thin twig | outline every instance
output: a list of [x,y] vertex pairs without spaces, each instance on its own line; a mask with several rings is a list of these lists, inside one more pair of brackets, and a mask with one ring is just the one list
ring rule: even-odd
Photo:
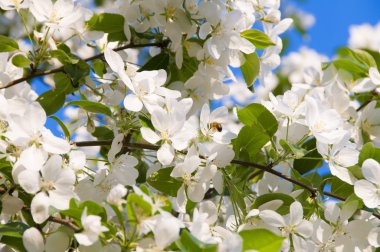
[[[294,179],[289,176],[277,171],[272,169],[274,164],[267,165],[267,166],[255,163],[239,160],[233,159],[231,163],[240,165],[246,167],[251,167],[259,169],[264,172],[264,171],[273,174],[286,180],[303,188],[307,190],[311,193],[311,198],[317,198],[318,189],[310,186],[298,180]],[[78,147],[94,146],[98,146],[111,145],[113,140],[101,140],[99,141],[91,141],[73,142],[72,144]],[[141,149],[154,150],[158,150],[159,146],[149,144],[131,143],[125,143],[125,147]],[[323,194],[337,199],[343,201],[347,199],[331,192],[324,191]],[[380,215],[375,213],[371,213],[376,217],[380,219]]]
[[[282,178],[307,190],[311,193],[311,197],[315,198],[317,195],[317,189],[305,184],[302,182],[294,179],[282,173],[272,169],[273,164],[266,165],[267,166],[251,162],[233,159],[230,163],[236,164],[247,167],[251,167],[259,169],[275,175]],[[101,140],[99,141],[92,141],[76,142],[72,143],[78,147],[93,146],[98,146],[111,145],[113,140]],[[148,144],[130,143],[125,143],[126,147],[133,148],[153,150],[158,150],[159,146],[152,145]]]
[[[40,72],[35,72],[21,78],[12,81],[7,84],[6,86],[0,87],[0,91],[2,89],[8,88],[28,80],[43,76],[49,75],[54,73],[63,72],[64,72],[64,66],[53,69],[47,70]],[[131,48],[153,47],[166,47],[169,41],[165,40],[161,42],[148,43],[142,44],[133,44],[133,43],[113,49],[115,51],[119,51]],[[90,61],[104,57],[104,53],[99,53],[99,54],[89,57],[83,60],[87,62]]]

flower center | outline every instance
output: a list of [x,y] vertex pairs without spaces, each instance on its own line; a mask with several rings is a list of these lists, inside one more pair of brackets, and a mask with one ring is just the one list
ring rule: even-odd
[[52,191],[54,189],[54,185],[53,181],[42,181],[41,186],[42,190],[47,192],[48,191]]

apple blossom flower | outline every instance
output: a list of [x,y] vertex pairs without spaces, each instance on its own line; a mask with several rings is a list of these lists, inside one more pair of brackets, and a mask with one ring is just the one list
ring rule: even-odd
[[365,205],[369,208],[378,208],[380,205],[380,196],[379,192],[380,184],[380,164],[376,160],[372,159],[366,159],[362,165],[362,172],[365,179],[362,179],[355,182],[354,187],[355,194],[362,199]]
[[83,211],[81,218],[81,222],[84,230],[80,233],[78,233],[74,234],[75,239],[77,240],[79,244],[86,246],[89,246],[93,244],[98,241],[99,237],[99,236],[102,232],[106,232],[110,230],[107,227],[103,226],[101,222],[101,217],[93,215],[87,215],[87,209],[86,207]]

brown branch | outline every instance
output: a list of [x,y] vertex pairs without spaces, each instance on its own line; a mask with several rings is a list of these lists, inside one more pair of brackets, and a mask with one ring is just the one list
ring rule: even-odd
[[[294,179],[282,173],[272,169],[273,164],[266,165],[267,166],[251,162],[248,162],[235,159],[231,161],[232,164],[236,164],[247,167],[251,167],[259,169],[275,175],[284,179],[303,188],[307,190],[311,193],[311,197],[315,198],[317,195],[317,189],[305,184],[302,182]],[[93,146],[98,146],[111,145],[113,140],[101,140],[99,141],[91,141],[77,142],[71,143],[78,147]],[[148,144],[130,143],[125,143],[125,146],[131,148],[144,149],[153,150],[155,151],[159,149],[159,146],[152,145]]]
[[[49,75],[54,73],[63,72],[64,72],[64,66],[53,69],[47,70],[40,72],[34,72],[29,75],[23,77],[12,81],[7,84],[6,86],[0,87],[0,90],[8,88],[28,80],[43,76]],[[123,46],[113,49],[115,51],[119,51],[131,48],[155,47],[166,47],[170,41],[166,40],[165,40],[161,42],[148,43],[142,44],[135,44],[131,43],[127,45]],[[99,54],[83,59],[86,62],[101,58],[104,56],[104,53],[99,53]]]
[[[256,168],[264,172],[264,171],[275,175],[284,179],[305,189],[309,191],[312,199],[317,197],[318,189],[310,186],[298,180],[294,179],[289,176],[277,171],[272,169],[274,164],[270,164],[266,166],[255,163],[239,160],[233,159],[231,163],[247,167],[251,167]],[[98,146],[111,145],[113,140],[101,140],[99,141],[91,141],[73,142],[72,144],[78,147],[94,146]],[[159,146],[149,144],[131,143],[125,143],[125,146],[131,148],[142,149],[153,150],[155,151],[159,149]],[[324,191],[323,194],[337,199],[343,201],[347,199],[343,197],[330,192]],[[375,213],[371,213],[376,217],[380,219],[380,215]],[[181,152],[184,154],[186,152]]]

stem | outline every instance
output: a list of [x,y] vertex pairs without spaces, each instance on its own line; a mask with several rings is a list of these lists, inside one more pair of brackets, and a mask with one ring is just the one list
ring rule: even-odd
[[[6,86],[0,87],[0,91],[2,89],[8,88],[28,80],[43,76],[49,75],[54,73],[63,72],[64,72],[64,68],[63,66],[58,68],[47,70],[41,72],[31,73],[31,74],[18,79],[12,81],[7,84]],[[113,49],[115,51],[119,51],[124,50],[130,48],[135,48],[152,47],[156,46],[157,47],[166,47],[169,42],[168,40],[163,40],[165,41],[159,42],[140,44],[135,44],[131,43],[127,45],[123,46]],[[99,54],[95,55],[85,59],[82,59],[87,62],[96,59],[102,58],[104,56],[104,52]]]
[[[275,164],[271,163],[265,166],[256,163],[248,162],[240,160],[233,159],[231,163],[240,165],[246,167],[251,167],[256,168],[262,170],[259,172],[267,172],[273,174],[286,180],[303,188],[307,190],[311,193],[311,198],[316,198],[317,196],[318,189],[310,186],[302,182],[292,178],[282,173],[272,169]],[[112,140],[100,140],[98,141],[93,141],[73,142],[72,144],[78,147],[97,146],[112,145]],[[125,143],[126,147],[138,149],[157,150],[159,149],[159,146],[152,145],[148,144],[132,143]],[[324,191],[323,194],[337,199],[343,201],[347,199],[343,197],[330,192]],[[380,215],[375,213],[371,213],[376,217],[380,220]],[[257,172],[253,174],[258,175]]]

